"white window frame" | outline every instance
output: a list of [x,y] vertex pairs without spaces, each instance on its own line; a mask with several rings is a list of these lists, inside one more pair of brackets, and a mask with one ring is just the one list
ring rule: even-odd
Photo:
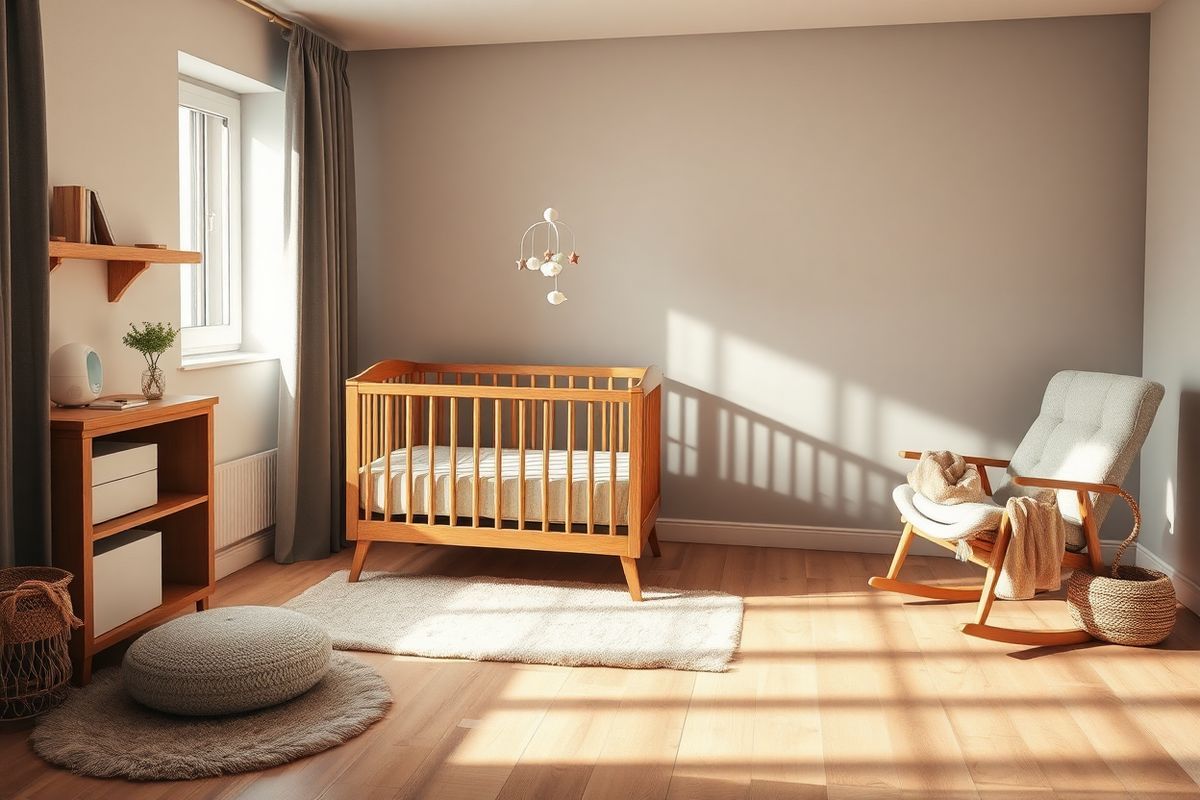
[[[229,250],[226,268],[228,280],[228,324],[183,328],[181,344],[183,356],[240,350],[242,343],[242,316],[241,157],[241,102],[238,96],[182,79],[179,82],[179,105],[221,116],[228,120],[229,144],[228,230]],[[184,278],[181,273],[181,291]]]

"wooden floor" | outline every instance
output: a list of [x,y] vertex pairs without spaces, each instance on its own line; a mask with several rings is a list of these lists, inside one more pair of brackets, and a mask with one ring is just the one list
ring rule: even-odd
[[[886,569],[886,556],[664,543],[662,560],[642,559],[644,581],[651,585],[718,588],[747,598],[741,653],[729,673],[715,674],[480,663],[360,654],[388,678],[397,701],[387,717],[364,735],[331,751],[266,772],[186,783],[141,785],[79,778],[44,765],[28,748],[25,729],[0,730],[0,798],[325,798],[329,800],[400,798],[673,798],[1049,798],[1200,797],[1200,623],[1189,612],[1165,646],[1150,650],[1094,645],[1067,650],[1027,651],[965,637],[953,627],[970,616],[971,607],[907,599],[866,589],[865,579]],[[367,567],[418,572],[620,581],[618,559],[378,544]],[[285,566],[263,561],[219,582],[217,604],[278,604],[350,561],[345,552],[332,560]],[[997,603],[995,624],[1069,625],[1061,601]],[[959,583],[979,573],[948,559],[912,558],[904,576]]]

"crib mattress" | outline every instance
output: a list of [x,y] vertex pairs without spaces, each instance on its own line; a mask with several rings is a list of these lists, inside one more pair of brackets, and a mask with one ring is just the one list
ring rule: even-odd
[[[568,451],[549,451],[548,486],[543,486],[542,474],[543,454],[542,450],[525,450],[525,518],[527,522],[541,522],[543,491],[549,492],[549,516],[551,522],[565,522]],[[616,494],[616,525],[627,525],[629,490],[628,453],[616,453],[615,481],[610,479],[610,452],[594,452],[593,520],[597,525],[608,525],[610,491]],[[391,453],[389,473],[386,455],[360,469],[360,480],[371,482],[371,511],[382,513],[386,491],[391,493],[392,514],[406,514],[406,450],[400,449]],[[520,450],[513,448],[501,449],[501,517],[506,520],[518,520]],[[460,446],[457,451],[456,515],[472,516],[473,490],[473,448]],[[588,455],[586,451],[574,451],[572,458],[572,522],[578,525],[587,521]],[[427,445],[413,447],[413,514],[427,515],[429,511],[428,491],[430,478],[429,449]],[[450,512],[450,447],[435,447],[433,471],[435,515],[448,516]],[[496,486],[496,460],[494,448],[480,448],[480,516],[491,518],[495,516]]]

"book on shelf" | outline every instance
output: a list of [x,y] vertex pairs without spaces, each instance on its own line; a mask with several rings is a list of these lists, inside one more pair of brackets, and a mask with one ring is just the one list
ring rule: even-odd
[[91,218],[89,227],[91,236],[90,241],[95,244],[112,245],[116,243],[108,221],[96,192],[89,190],[90,202],[90,212]]
[[75,185],[54,186],[52,190],[50,221],[50,232],[52,236],[61,236],[65,241],[85,243],[91,242],[91,221],[92,217],[90,193],[87,187]]
[[112,245],[116,243],[111,228],[97,194],[83,185],[53,186],[51,199],[50,232],[52,237],[72,242]]
[[101,397],[89,404],[89,408],[101,410],[123,410],[146,406],[150,403],[143,395],[127,394],[125,395],[112,395]]

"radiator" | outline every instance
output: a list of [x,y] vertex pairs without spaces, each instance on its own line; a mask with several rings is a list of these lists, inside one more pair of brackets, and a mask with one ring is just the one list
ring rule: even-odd
[[276,484],[276,449],[217,465],[215,469],[215,545],[217,550],[233,545],[270,527],[275,524]]

